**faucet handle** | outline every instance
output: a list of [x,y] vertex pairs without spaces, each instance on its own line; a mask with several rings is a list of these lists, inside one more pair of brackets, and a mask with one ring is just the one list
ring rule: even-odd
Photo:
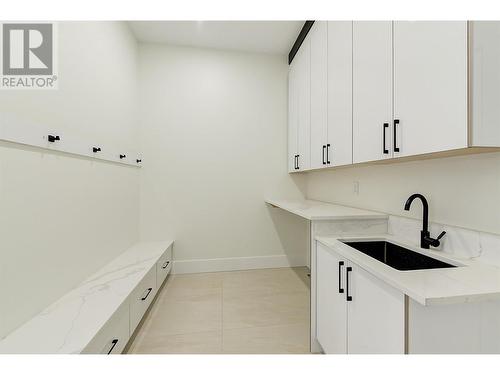
[[442,231],[437,238],[437,240],[440,240],[446,233],[446,231]]

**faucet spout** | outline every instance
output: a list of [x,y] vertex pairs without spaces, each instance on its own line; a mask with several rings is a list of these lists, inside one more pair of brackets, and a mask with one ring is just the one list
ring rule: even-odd
[[407,200],[405,204],[404,209],[408,212],[412,203],[417,197],[421,200],[423,208],[423,229],[421,229],[425,232],[428,232],[428,204],[427,200],[422,194],[416,193],[410,196]]
[[411,195],[407,200],[404,207],[405,211],[409,211],[412,203],[417,197],[421,200],[423,208],[423,226],[421,232],[421,248],[428,249],[431,247],[429,246],[437,247],[441,244],[439,240],[447,233],[443,231],[440,235],[439,235],[437,239],[432,238],[428,229],[428,203],[425,197],[421,194],[416,193]]

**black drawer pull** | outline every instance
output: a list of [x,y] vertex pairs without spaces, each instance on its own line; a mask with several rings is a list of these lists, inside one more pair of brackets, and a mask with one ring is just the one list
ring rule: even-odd
[[398,148],[397,145],[397,125],[399,125],[399,119],[395,119],[393,125],[393,135],[394,139],[393,140],[394,148],[394,152],[400,152],[399,146]]
[[163,269],[167,268],[170,262],[171,261],[166,261],[162,267],[162,269]]
[[338,270],[339,274],[338,278],[339,286],[339,293],[344,293],[344,289],[341,286],[341,282],[342,266],[344,266],[344,261],[339,261],[339,268]]
[[349,295],[349,271],[350,273],[352,271],[352,267],[347,267],[346,270],[346,300],[348,301],[352,301],[352,296]]
[[325,165],[326,165],[325,156],[326,145],[323,145],[322,148],[322,164]]
[[101,151],[101,148],[99,147],[93,147],[93,153],[96,153]]
[[329,155],[329,149],[331,145],[329,144],[327,144],[326,151],[326,163],[329,164],[330,164]]
[[299,170],[300,169],[299,164],[299,159],[300,155],[298,153],[297,158],[297,170]]
[[384,154],[388,154],[389,152],[386,147],[386,130],[389,126],[389,124],[388,123],[384,123],[383,126],[383,152]]
[[152,288],[148,288],[147,290],[147,294],[143,297],[140,299],[143,301],[145,301],[148,297],[150,294],[152,290]]
[[108,354],[108,355],[112,353],[113,350],[117,344],[119,340],[117,339],[113,339],[112,341],[112,345],[110,349],[107,354]]
[[126,155],[124,154],[120,154],[119,157],[121,159],[126,158]]

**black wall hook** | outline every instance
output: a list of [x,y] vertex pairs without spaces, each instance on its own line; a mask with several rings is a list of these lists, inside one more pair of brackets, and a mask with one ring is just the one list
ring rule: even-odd
[[136,159],[136,160],[137,163],[141,163],[143,161],[140,159]]
[[101,148],[99,147],[93,147],[93,153],[96,153],[101,151]]
[[121,154],[119,155],[120,159],[126,158],[126,155],[125,154]]
[[48,135],[48,142],[54,143],[52,142],[59,141],[60,139],[60,138],[57,134],[56,136],[52,135]]

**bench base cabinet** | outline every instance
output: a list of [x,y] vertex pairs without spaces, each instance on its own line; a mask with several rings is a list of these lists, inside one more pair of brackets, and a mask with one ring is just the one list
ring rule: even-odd
[[355,264],[343,258],[322,244],[317,242],[316,266],[317,276],[316,337],[326,354],[383,354],[398,353],[403,354],[405,350],[405,295],[376,278]]
[[129,330],[129,311],[128,304],[126,303],[119,308],[89,344],[82,352],[82,354],[118,354],[122,353],[130,337]]

